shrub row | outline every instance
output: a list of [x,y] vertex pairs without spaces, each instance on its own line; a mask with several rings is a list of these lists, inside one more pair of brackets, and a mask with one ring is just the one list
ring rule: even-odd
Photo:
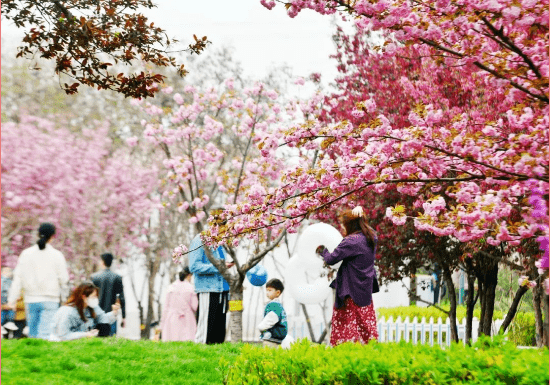
[[[518,312],[508,329],[507,339],[518,346],[535,346],[535,335],[536,331],[534,314],[530,313]],[[391,316],[395,320],[400,316],[404,321],[407,316],[412,321],[415,316],[420,321],[424,316],[428,321],[432,316],[436,322],[440,316],[444,323],[448,315],[433,307],[403,306],[402,307],[386,308],[380,308],[376,309],[378,319],[384,317],[388,320]],[[466,316],[466,306],[457,306],[457,319],[460,323]],[[495,311],[493,315],[493,320],[500,319],[504,319],[506,314],[500,311]],[[480,318],[480,308],[474,309],[474,317]]]
[[[383,316],[387,319],[392,316],[394,320],[400,317],[404,320],[407,316],[411,320],[416,316],[420,321],[424,316],[428,321],[432,316],[436,322],[439,317],[441,317],[444,323],[447,318],[447,314],[434,307],[404,306],[399,307],[387,308],[377,308],[376,312],[379,319]],[[466,317],[466,307],[461,305],[457,306],[457,319],[461,320]],[[506,316],[500,311],[495,311],[493,315],[493,320],[502,319]],[[480,318],[480,309],[476,308],[474,311],[474,317]],[[446,306],[441,306],[446,310],[448,310]]]
[[549,380],[548,365],[548,349],[520,349],[498,337],[493,340],[484,337],[471,347],[454,344],[445,350],[437,346],[415,345],[403,343],[372,343],[365,345],[346,343],[333,348],[323,345],[315,345],[307,340],[302,340],[293,345],[290,350],[244,346],[239,356],[232,361],[221,358],[221,367],[224,384],[270,384],[378,384],[382,385],[413,384],[427,385],[468,384],[489,384],[494,385],[505,384],[524,385],[547,384]]

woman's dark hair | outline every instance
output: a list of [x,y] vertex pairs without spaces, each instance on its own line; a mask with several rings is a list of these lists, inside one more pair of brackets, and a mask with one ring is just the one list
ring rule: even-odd
[[[82,297],[84,296],[88,297],[95,292],[99,294],[99,289],[91,282],[84,282],[74,289],[69,298],[66,304],[75,306],[79,314],[81,319],[85,322],[87,321],[84,311],[85,307],[84,301]],[[93,309],[89,308],[92,318],[97,317]]]
[[282,282],[278,279],[275,278],[270,280],[266,283],[266,288],[272,288],[276,290],[278,290],[282,293],[284,290],[284,286]]
[[361,232],[364,234],[367,239],[367,242],[370,247],[374,249],[375,242],[376,238],[376,233],[368,224],[364,212],[361,216],[357,216],[350,210],[346,210],[341,215],[343,224],[346,231],[346,236],[354,233]]
[[39,227],[38,231],[39,239],[37,242],[38,245],[40,250],[46,249],[45,248],[46,244],[55,233],[56,229],[54,225],[50,223],[42,223]]
[[182,268],[184,269],[179,273],[179,279],[180,281],[184,281],[191,273],[189,269],[189,267],[185,266],[187,267]]

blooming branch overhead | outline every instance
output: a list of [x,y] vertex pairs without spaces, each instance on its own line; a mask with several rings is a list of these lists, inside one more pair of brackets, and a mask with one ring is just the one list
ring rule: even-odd
[[[259,223],[228,222],[225,212],[247,213],[253,209],[250,202],[274,191],[283,166],[283,159],[277,156],[275,149],[260,154],[256,144],[262,141],[267,141],[277,132],[284,116],[283,107],[278,102],[278,94],[261,83],[242,89],[235,87],[233,79],[228,79],[222,87],[201,89],[186,85],[182,93],[174,93],[171,88],[163,88],[164,93],[174,96],[164,109],[150,103],[141,104],[144,110],[151,118],[141,123],[145,126],[144,139],[163,151],[166,174],[162,182],[164,186],[163,205],[177,205],[178,211],[189,218],[189,222],[203,230],[210,214],[215,213],[206,231],[206,242],[216,244],[226,243],[231,246],[238,246],[239,240],[231,237],[233,233],[243,233],[245,226],[262,227]],[[282,228],[278,227],[269,232],[261,231],[250,236],[256,240],[277,239]],[[180,245],[173,253],[176,259],[188,250]],[[135,144],[138,138],[130,138],[131,142]],[[225,209],[216,211],[215,207]]]

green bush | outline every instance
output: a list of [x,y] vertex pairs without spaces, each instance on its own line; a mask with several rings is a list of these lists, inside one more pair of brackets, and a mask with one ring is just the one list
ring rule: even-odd
[[512,322],[508,328],[508,340],[514,343],[519,346],[536,346],[536,331],[535,318],[534,313],[517,313],[514,318]]
[[[379,320],[383,315],[387,319],[392,316],[395,321],[400,316],[403,320],[408,316],[412,322],[413,317],[417,317],[419,321],[424,317],[428,320],[433,317],[436,323],[439,317],[441,317],[443,322],[445,322],[447,318],[447,314],[433,307],[403,306],[402,307],[386,308],[380,308],[376,309],[377,316]],[[464,318],[466,318],[466,307],[461,305],[457,306],[457,318],[459,322]],[[495,311],[493,315],[493,320],[499,319],[503,319],[505,315],[500,311]],[[474,317],[480,318],[480,309],[476,308],[474,311]],[[450,310],[446,307],[442,307],[446,310]]]
[[244,346],[241,353],[236,359],[231,360],[222,359],[221,367],[225,385],[240,384],[291,384],[295,385],[316,384],[370,384],[391,385],[404,384],[417,385],[483,384],[490,385],[508,384],[521,385],[546,384],[549,380],[548,369],[548,349],[518,349],[510,343],[504,343],[501,338],[489,339],[485,337],[471,347],[455,344],[446,349],[422,345],[383,343],[372,343],[365,345],[346,343],[333,348],[323,345],[314,345],[307,340],[298,341],[290,350]]

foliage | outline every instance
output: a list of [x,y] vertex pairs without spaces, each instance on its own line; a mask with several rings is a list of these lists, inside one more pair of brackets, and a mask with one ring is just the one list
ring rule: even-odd
[[[433,307],[405,306],[399,306],[401,307],[383,308],[377,308],[376,311],[378,320],[382,317],[388,318],[392,316],[395,321],[399,316],[404,320],[407,316],[411,320],[416,316],[420,321],[424,316],[428,321],[432,316],[436,322],[440,316],[445,323],[448,315]],[[466,317],[466,306],[458,305],[457,308],[457,321],[459,322]],[[493,320],[501,319],[505,316],[502,311],[495,311],[493,314]],[[474,311],[474,317],[480,318],[480,309],[476,308]]]
[[535,318],[534,313],[530,312],[528,313],[522,312],[518,312],[515,316],[508,330],[508,334],[507,336],[508,340],[517,345],[522,346],[536,346],[536,329]]
[[382,344],[374,343],[366,345],[347,343],[333,348],[322,345],[313,345],[307,340],[299,341],[289,350],[263,348],[244,346],[241,354],[233,362],[227,361],[222,363],[225,384],[375,384],[428,384],[432,385],[457,384],[542,384],[548,382],[548,349],[532,350],[517,349],[514,345],[486,339],[482,339],[472,347],[467,347],[454,343],[450,349],[403,343],[398,344],[386,343]]
[[[138,11],[141,7],[149,9],[155,6],[151,0],[134,0],[100,1],[81,0],[68,2],[55,1],[8,0],[1,3],[2,16],[13,21],[18,28],[27,28],[18,55],[31,58],[36,55],[55,62],[55,72],[76,80],[75,84],[63,84],[63,89],[69,94],[76,93],[79,85],[83,84],[100,89],[110,89],[129,97],[144,97],[153,96],[156,90],[152,87],[153,83],[163,82],[164,75],[143,71],[129,74],[113,72],[110,67],[119,62],[128,66],[134,63],[150,64],[160,67],[176,67],[182,77],[186,72],[183,65],[178,66],[173,58],[167,55],[166,50],[172,43],[163,29],[157,27]],[[208,43],[206,36],[198,39],[194,34],[195,43],[189,45],[188,52],[201,53]]]
[[135,341],[111,338],[81,340],[57,343],[34,339],[2,340],[2,382],[10,384],[111,384],[115,383],[128,384],[185,384],[204,385],[219,384],[223,381],[220,373],[217,369],[220,356],[230,360],[241,352],[242,344],[224,344],[209,346],[191,343],[162,343],[150,341]]

